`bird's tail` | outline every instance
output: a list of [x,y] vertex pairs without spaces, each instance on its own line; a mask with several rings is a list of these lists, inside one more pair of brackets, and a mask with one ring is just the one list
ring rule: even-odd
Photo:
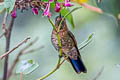
[[79,57],[78,56],[77,60],[71,59],[69,57],[69,60],[73,67],[75,71],[79,74],[82,72],[86,73],[87,71],[87,70],[81,58]]

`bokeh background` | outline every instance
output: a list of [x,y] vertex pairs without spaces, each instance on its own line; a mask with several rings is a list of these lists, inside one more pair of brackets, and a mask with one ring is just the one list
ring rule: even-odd
[[[120,11],[120,1],[118,0],[104,0],[100,3],[97,3],[99,7],[103,9],[105,13],[103,14],[99,14],[91,11],[85,8],[82,8],[72,13],[74,18],[75,28],[73,29],[71,25],[67,21],[68,28],[72,31],[75,36],[78,43],[79,44],[83,41],[88,37],[90,33],[94,32],[95,34],[93,39],[91,43],[86,47],[80,51],[83,60],[86,66],[88,71],[86,74],[82,73],[80,74],[76,74],[71,65],[67,61],[61,66],[59,70],[58,70],[53,74],[44,80],[92,80],[97,74],[101,69],[103,67],[105,68],[104,69],[101,75],[98,79],[99,80],[120,80],[120,67],[116,66],[116,64],[120,64],[120,31],[119,20],[117,19],[117,15]],[[33,40],[37,37],[39,37],[39,38],[38,42],[34,45],[33,44],[32,48],[36,48],[40,46],[44,46],[45,47],[33,53],[28,54],[21,56],[20,60],[32,59],[39,63],[39,67],[34,71],[28,75],[24,75],[23,77],[24,79],[22,80],[35,80],[41,77],[46,74],[50,71],[56,66],[58,58],[58,53],[54,48],[52,45],[51,41],[51,37],[52,27],[46,17],[41,17],[42,13],[39,14],[41,15],[35,16],[32,14],[31,10],[27,10],[29,11],[25,11],[22,14],[19,10],[17,13],[17,18],[16,18],[12,34],[11,41],[11,46],[10,44],[11,49],[17,44],[24,39],[30,35],[31,39],[28,43]],[[21,47],[10,54],[10,58],[9,65],[11,65],[17,54],[27,43],[21,46]],[[0,39],[0,55],[4,53],[5,45],[5,38],[1,38],[3,39]],[[3,60],[0,60],[0,78],[2,78],[3,72]],[[11,76],[10,80],[17,80],[19,79],[19,75],[15,76]],[[96,4],[94,0],[89,0],[88,4],[90,4],[94,6],[96,6]],[[3,17],[3,13],[1,16],[0,14],[0,26],[2,23]],[[58,14],[53,13],[52,20],[54,21],[55,18]],[[2,31],[0,28],[0,33],[2,33]],[[77,3],[76,6],[78,6]]]

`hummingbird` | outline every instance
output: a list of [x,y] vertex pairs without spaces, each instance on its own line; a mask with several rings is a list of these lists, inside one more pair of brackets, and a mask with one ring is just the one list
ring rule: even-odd
[[[68,60],[72,65],[72,66],[76,73],[80,74],[81,72],[86,73],[87,71],[87,70],[82,60],[79,50],[77,46],[77,42],[73,34],[71,34],[73,33],[69,31],[67,27],[66,21],[65,18],[62,22],[62,24],[61,22],[61,21],[63,18],[64,17],[60,15],[58,16],[57,16],[55,20],[55,24],[56,30],[54,28],[52,32],[51,39],[52,43],[56,50],[59,51],[60,48],[59,47],[57,36],[57,34],[59,34],[62,47],[61,46],[62,51],[62,55],[64,58],[66,54],[68,56]],[[60,23],[61,24],[60,28],[59,32],[57,32],[58,27]]]

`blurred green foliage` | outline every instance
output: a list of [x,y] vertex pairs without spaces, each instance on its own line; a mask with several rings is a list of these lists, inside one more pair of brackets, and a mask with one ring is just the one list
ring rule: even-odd
[[[120,0],[110,0],[112,1],[108,0],[102,0],[99,4],[98,1],[96,0],[98,7],[100,7],[103,11],[109,15],[113,15],[115,18],[116,16],[117,24],[120,22],[120,20],[118,20],[118,14],[120,14]],[[119,25],[120,27],[120,24]]]
[[[71,14],[69,14],[66,18],[71,24],[74,29],[75,27],[73,19],[73,15]],[[64,8],[64,9],[61,10],[61,15],[64,16],[66,16],[64,15],[70,12],[70,10],[68,10]]]

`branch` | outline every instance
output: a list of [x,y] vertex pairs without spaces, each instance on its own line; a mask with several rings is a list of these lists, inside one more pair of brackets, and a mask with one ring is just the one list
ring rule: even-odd
[[101,69],[97,74],[92,80],[97,80],[100,76],[102,73],[104,69],[104,67],[101,68]]
[[81,50],[88,45],[89,45],[92,40],[88,42],[79,48],[79,50]]
[[101,14],[104,12],[99,8],[97,8],[93,6],[89,5],[85,3],[80,4],[85,7],[86,8],[87,8],[92,11],[97,12]]
[[60,67],[65,61],[66,60],[69,58],[67,57],[66,56],[62,62],[60,62],[61,60],[60,56],[56,67],[50,72],[46,75],[42,77],[39,79],[36,80],[42,80],[46,78],[52,74],[60,68]]
[[[89,5],[86,3],[79,0],[71,0],[71,2],[73,2],[77,3],[82,6],[89,9],[89,10],[102,14],[103,13],[102,9]],[[102,0],[98,0],[100,1]]]
[[6,13],[5,13],[2,25],[3,34],[7,33],[6,23],[8,15],[6,10]]
[[68,58],[68,56],[66,56],[62,62],[61,62],[59,66],[61,66]]
[[0,59],[2,59],[9,54],[22,45],[22,44],[27,42],[28,39],[29,41],[30,37],[29,37],[27,38],[17,45],[12,49],[0,56]]
[[18,80],[23,80],[23,73],[20,73],[20,79]]
[[95,33],[91,33],[86,40],[83,41],[79,46],[79,50],[80,50],[87,46],[88,44],[89,46],[89,43],[93,40],[94,34]]
[[29,50],[24,52],[25,54],[32,53],[41,49],[45,47],[44,46],[40,46],[40,47],[33,49]]
[[[12,18],[8,27],[8,28],[7,30],[5,25],[3,25],[3,30],[6,34],[5,33],[6,43],[6,47],[5,52],[9,51],[10,43],[11,34],[14,22],[14,18]],[[5,58],[4,65],[4,69],[3,80],[7,80],[7,76],[8,66],[8,57],[9,59],[8,54]],[[6,24],[7,14],[7,12],[4,18],[3,24]]]
[[50,72],[39,79],[36,80],[42,80],[46,78],[52,74],[58,69],[59,69],[60,65],[59,67],[61,59],[60,56],[56,67],[51,71]]
[[0,37],[1,39],[5,34],[7,32],[5,32],[1,34]]
[[23,53],[27,53],[25,52],[23,52],[32,46],[38,39],[37,37],[36,39],[32,41],[21,50],[20,51],[17,56],[13,63],[8,72],[8,77],[9,79],[12,74],[13,70],[18,62],[19,62],[20,57]]

